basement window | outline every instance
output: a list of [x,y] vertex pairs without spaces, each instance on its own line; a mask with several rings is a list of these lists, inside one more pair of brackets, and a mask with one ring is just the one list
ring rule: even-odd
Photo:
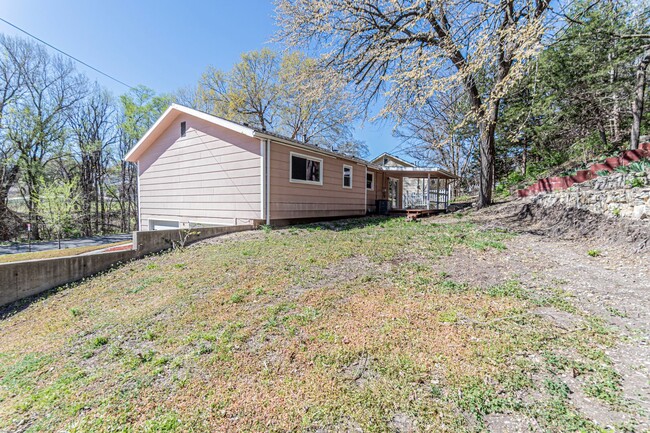
[[317,184],[322,185],[323,174],[322,171],[323,160],[321,159],[291,152],[290,155],[290,182],[297,183]]
[[184,121],[183,120],[180,124],[180,133],[181,137],[185,137],[186,135],[186,122]]

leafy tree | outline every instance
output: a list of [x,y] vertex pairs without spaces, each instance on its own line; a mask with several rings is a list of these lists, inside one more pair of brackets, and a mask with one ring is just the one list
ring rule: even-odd
[[46,182],[43,178],[40,181],[40,193],[35,203],[38,214],[45,224],[48,229],[55,234],[58,241],[58,248],[61,249],[61,239],[63,234],[73,225],[75,214],[79,199],[78,192],[78,183],[76,179],[70,181],[60,180],[53,182]]
[[144,86],[139,87],[120,97],[121,107],[121,113],[118,122],[119,127],[117,141],[117,147],[115,156],[119,163],[113,170],[114,174],[119,178],[118,184],[107,188],[107,194],[116,199],[120,210],[121,231],[128,231],[137,226],[137,168],[135,164],[123,160],[129,151],[169,106],[172,99],[167,95],[156,95],[154,91]]
[[180,90],[176,98],[182,104],[232,120],[249,124],[262,129],[268,129],[291,138],[331,148],[350,143],[352,124],[356,117],[355,107],[342,82],[321,69],[316,61],[296,52],[281,55],[266,48],[243,54],[240,61],[228,73],[211,67],[204,73],[196,88]]
[[595,3],[577,2],[569,11],[565,29],[558,33],[550,45],[542,52],[537,61],[529,65],[527,75],[518,88],[505,98],[501,121],[498,129],[500,164],[499,176],[505,176],[517,169],[525,176],[536,177],[546,170],[561,171],[564,163],[587,162],[598,155],[611,153],[624,147],[630,130],[630,105],[634,82],[634,61],[643,48],[638,40],[622,37],[642,30],[644,20],[639,20],[634,7],[621,3],[611,2]]

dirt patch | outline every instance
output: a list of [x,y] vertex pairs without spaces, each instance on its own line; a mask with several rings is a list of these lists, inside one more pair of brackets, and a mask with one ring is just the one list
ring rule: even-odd
[[520,414],[492,414],[485,417],[485,419],[489,432],[494,433],[523,433],[542,432],[535,420]]
[[584,210],[560,206],[546,207],[528,202],[519,200],[496,205],[472,214],[472,219],[488,226],[506,228],[513,231],[541,235],[558,239],[583,240],[587,238],[596,240],[605,245],[619,245],[634,252],[650,249],[650,223],[643,221],[620,218],[611,218]]
[[[435,266],[452,281],[476,287],[490,288],[516,279],[528,293],[541,298],[557,295],[568,296],[578,311],[570,312],[562,308],[546,307],[537,309],[533,312],[568,333],[584,327],[598,326],[596,322],[588,322],[586,314],[602,318],[604,327],[625,336],[624,341],[606,351],[613,363],[612,368],[620,375],[624,408],[612,407],[585,394],[581,377],[566,376],[561,379],[569,387],[571,404],[582,414],[603,428],[626,425],[642,431],[650,427],[650,267],[648,263],[650,259],[650,226],[647,222],[608,218],[575,209],[548,209],[517,201],[472,213],[465,217],[484,229],[505,229],[519,234],[505,242],[506,250],[491,249],[480,252],[467,248],[457,248],[451,256],[441,259]],[[504,413],[485,417],[490,431],[500,432],[536,431],[524,420]],[[436,221],[454,221],[456,217],[445,217]],[[591,250],[599,253],[590,255]]]
[[417,422],[411,418],[408,414],[402,413],[397,413],[393,418],[389,425],[395,432],[400,433],[414,433],[418,431]]

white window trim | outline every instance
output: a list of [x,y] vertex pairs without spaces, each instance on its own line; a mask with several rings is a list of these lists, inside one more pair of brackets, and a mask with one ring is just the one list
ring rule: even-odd
[[150,231],[154,231],[153,226],[156,225],[151,223],[176,223],[178,227],[173,227],[165,229],[163,230],[178,230],[182,228],[180,220],[163,219],[151,218],[148,221],[149,232]]
[[[289,161],[289,179],[290,183],[297,183],[313,185],[323,185],[324,168],[323,159],[295,152],[290,152]],[[292,172],[292,160],[293,156],[300,157],[309,160],[320,162],[319,178],[319,182],[306,180],[293,179]]]
[[[367,170],[366,175],[366,189],[369,191],[374,191],[375,189],[375,173],[373,172],[368,172]],[[367,178],[369,174],[372,178],[371,187],[369,188],[367,188]]]
[[[351,165],[343,164],[342,173],[342,187],[346,189],[352,189],[353,185],[353,168]],[[345,186],[345,168],[349,168],[350,172],[350,184],[349,186]]]

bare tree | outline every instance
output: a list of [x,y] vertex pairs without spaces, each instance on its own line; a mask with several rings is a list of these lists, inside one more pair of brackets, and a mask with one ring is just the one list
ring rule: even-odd
[[464,88],[480,133],[480,182],[479,207],[491,204],[494,181],[495,151],[495,131],[501,100],[524,73],[526,62],[537,54],[540,48],[539,40],[544,32],[548,0],[491,0],[485,1],[463,0],[417,0],[407,1],[375,0],[277,0],[277,17],[281,29],[279,36],[291,46],[314,47],[322,53],[323,65],[344,75],[354,86],[367,108],[372,100],[382,97],[386,100],[381,115],[395,117],[399,122],[412,107],[422,106],[427,99],[439,91],[455,87]]
[[457,89],[438,93],[435,98],[431,98],[421,107],[405,117],[400,127],[395,131],[395,135],[405,140],[405,152],[417,160],[424,161],[429,165],[436,166],[446,170],[459,177],[460,181],[454,183],[456,197],[462,193],[462,189],[469,190],[473,187],[471,172],[474,168],[479,138],[476,128],[465,123],[465,118],[470,108],[465,94]]
[[99,233],[106,233],[110,208],[107,216],[105,193],[108,166],[112,162],[110,158],[110,150],[116,139],[116,107],[112,98],[96,84],[91,93],[72,110],[69,117],[69,124],[72,134],[72,151],[77,161],[78,179],[78,185],[81,191],[80,203],[81,207],[81,219],[82,233],[87,236]]
[[7,137],[4,122],[5,114],[21,96],[23,88],[23,79],[22,75],[23,65],[27,60],[24,55],[24,41],[0,35],[0,160],[1,164],[0,169],[0,239],[8,239],[12,233],[15,219],[8,206],[9,191],[17,183],[19,172],[17,147]]

